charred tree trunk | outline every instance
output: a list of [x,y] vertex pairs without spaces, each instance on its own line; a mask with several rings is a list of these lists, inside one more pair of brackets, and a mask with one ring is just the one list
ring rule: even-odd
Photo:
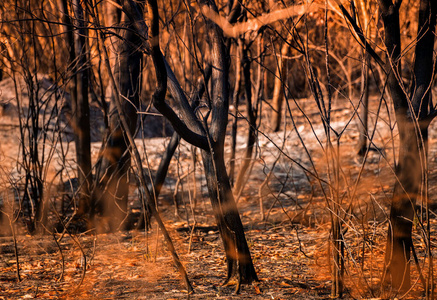
[[86,47],[86,39],[87,33],[85,27],[84,15],[82,5],[79,0],[74,0],[73,3],[75,25],[76,29],[74,37],[74,46],[76,61],[74,69],[76,74],[74,82],[75,86],[75,92],[73,93],[72,110],[74,121],[74,129],[76,149],[79,203],[79,213],[89,213],[91,206],[90,188],[91,176],[90,123],[89,111],[88,88],[88,80],[89,82]]
[[[238,279],[237,292],[241,283],[246,284],[258,279],[253,264],[241,221],[232,192],[224,160],[224,149],[226,129],[228,120],[229,99],[228,92],[228,66],[226,54],[223,41],[223,35],[221,29],[215,24],[208,22],[210,27],[209,34],[211,44],[212,68],[211,118],[212,122],[208,138],[210,147],[209,151],[203,151],[202,154],[209,193],[214,212],[226,253],[228,272],[225,284],[234,277]],[[217,10],[214,1],[204,1],[209,4],[211,9]]]
[[[208,21],[208,32],[211,45],[212,82],[210,108],[211,124],[207,125],[207,117],[203,121],[203,126],[194,113],[168,65],[165,61],[159,48],[159,40],[157,36],[159,31],[159,25],[157,21],[152,23],[153,48],[152,53],[157,80],[164,80],[164,76],[168,76],[170,90],[174,96],[180,103],[182,120],[178,117],[171,107],[164,101],[164,97],[153,97],[155,106],[171,123],[180,136],[190,143],[202,149],[202,154],[209,194],[225,249],[228,267],[227,283],[231,278],[237,277],[237,292],[241,283],[250,283],[258,278],[257,277],[246,240],[242,223],[234,200],[224,162],[224,146],[226,130],[228,119],[229,100],[228,93],[228,66],[222,31],[213,23]],[[217,10],[215,2],[202,0],[202,5],[207,5],[212,9]],[[149,1],[149,5],[156,5],[155,1]],[[157,7],[153,8],[157,14]]]
[[202,155],[209,195],[218,227],[225,249],[227,264],[227,277],[224,284],[228,284],[231,279],[235,277],[238,281],[236,290],[239,291],[239,284],[249,284],[253,281],[258,280],[253,264],[242,224],[229,182],[223,157],[223,152],[217,146],[213,148],[213,152],[207,151],[202,151]]
[[414,79],[414,84],[409,98],[403,91],[400,80],[401,66],[400,62],[401,56],[399,17],[399,9],[401,1],[397,1],[394,5],[391,0],[379,0],[385,31],[385,40],[389,62],[387,63],[389,91],[394,104],[399,133],[400,144],[399,149],[399,157],[396,169],[397,180],[395,186],[392,201],[385,259],[386,267],[385,281],[391,284],[395,290],[407,291],[411,285],[410,274],[410,258],[412,245],[412,225],[415,214],[415,206],[418,199],[427,193],[421,193],[427,170],[427,153],[428,127],[429,123],[435,115],[435,112],[429,113],[428,108],[431,99],[430,87],[433,76],[433,51],[435,38],[434,33],[436,22],[436,6],[433,0],[421,0],[420,4],[418,28],[418,39],[415,50]]
[[[227,277],[225,283],[235,276],[238,279],[237,292],[241,283],[249,283],[258,279],[253,264],[241,221],[232,192],[224,160],[224,149],[226,129],[228,120],[229,99],[228,92],[228,67],[226,53],[224,46],[222,33],[218,26],[212,23],[209,23],[210,28],[209,32],[211,45],[212,66],[213,66],[212,76],[211,111],[212,123],[209,132],[210,138],[208,138],[210,147],[210,151],[203,151],[202,155],[209,193],[215,216],[225,249],[227,261],[228,271]],[[210,8],[216,10],[215,4],[211,1],[209,1]]]
[[[131,165],[130,161],[131,159],[125,134],[122,129],[117,108],[114,102],[116,95],[112,94],[109,116],[109,131],[106,140],[106,145],[102,152],[100,164],[97,176],[97,196],[100,203],[98,209],[105,217],[109,217],[109,225],[111,231],[119,229],[123,229],[124,223],[127,216],[127,205],[129,188],[128,181],[128,171]],[[134,26],[127,16],[123,13],[121,23],[126,25],[127,29],[120,29],[118,33],[120,37],[115,43],[114,47],[116,56],[113,74],[115,78],[118,91],[124,100],[122,108],[124,116],[126,116],[130,132],[135,132],[137,121],[137,109],[139,102],[139,96],[140,74],[142,54],[141,50],[142,42],[140,36],[134,32]]]

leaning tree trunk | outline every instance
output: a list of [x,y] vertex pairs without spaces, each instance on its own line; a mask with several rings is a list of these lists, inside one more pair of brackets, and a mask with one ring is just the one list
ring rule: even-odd
[[[154,179],[153,186],[154,198],[157,199],[161,191],[163,185],[165,181],[170,164],[172,158],[180,142],[181,136],[176,132],[174,132],[169,142],[165,151],[162,155],[160,163],[156,172],[156,175]],[[211,74],[211,68],[205,71],[205,78],[201,77],[199,80],[195,90],[191,96],[191,106],[194,110],[198,107],[200,100],[204,93]],[[145,211],[138,222],[137,228],[144,228],[147,224],[145,218]]]
[[[129,186],[128,185],[128,171],[130,167],[130,155],[128,150],[126,136],[122,129],[117,109],[114,102],[116,95],[112,95],[109,116],[109,131],[106,140],[106,144],[101,154],[99,167],[97,177],[98,182],[96,190],[99,203],[98,209],[104,216],[108,218],[110,230],[123,229],[127,215],[127,206]],[[130,132],[135,132],[137,121],[137,109],[139,102],[139,96],[140,74],[142,54],[141,49],[142,42],[140,36],[133,31],[134,26],[126,15],[123,13],[121,23],[128,24],[126,29],[120,29],[118,33],[120,38],[116,40],[114,47],[116,56],[113,74],[117,85],[117,89],[125,100],[122,108],[128,122]]]
[[402,78],[400,72],[401,68],[400,59],[401,52],[399,18],[399,12],[400,0],[394,4],[389,0],[379,0],[385,31],[385,41],[389,62],[387,63],[389,91],[394,104],[400,139],[398,163],[396,167],[396,173],[397,179],[393,194],[385,259],[386,267],[385,281],[391,284],[395,290],[407,291],[411,287],[410,272],[410,259],[412,247],[412,227],[417,199],[427,193],[421,193],[427,170],[427,153],[428,127],[430,122],[436,114],[434,110],[430,115],[427,108],[431,100],[430,87],[434,73],[433,51],[435,38],[434,33],[436,21],[436,4],[431,0],[420,0],[418,31],[418,39],[415,50],[414,77],[414,84],[411,92],[411,96],[407,98],[402,88],[398,78]]

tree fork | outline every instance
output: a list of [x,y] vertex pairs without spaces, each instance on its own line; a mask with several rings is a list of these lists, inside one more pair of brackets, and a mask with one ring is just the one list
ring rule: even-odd
[[[168,145],[162,157],[159,165],[156,174],[154,182],[154,191],[155,199],[157,199],[159,195],[165,180],[171,160],[181,139],[180,135],[176,132],[174,132]],[[191,105],[194,110],[199,104],[199,101],[205,91],[205,87],[211,75],[211,67],[209,66],[205,73],[205,78],[200,78],[197,86],[195,91],[191,97]],[[144,215],[144,213],[138,223],[138,228],[144,227],[145,224]]]
[[[223,41],[223,36],[216,25],[209,22],[208,26],[212,27],[208,32],[210,36],[212,52],[212,82],[211,125],[208,131],[207,125],[199,122],[184,96],[172,73],[167,74],[166,70],[172,71],[166,63],[159,47],[159,34],[158,11],[155,0],[148,0],[151,7],[152,19],[151,53],[155,67],[158,86],[153,97],[154,105],[172,124],[175,129],[186,141],[197,146],[202,149],[202,153],[209,192],[214,211],[224,245],[227,259],[228,269],[227,283],[232,276],[236,276],[238,281],[236,289],[238,293],[241,283],[249,283],[258,279],[251,258],[240,217],[230,187],[229,181],[224,162],[224,144],[228,115],[229,103],[227,85],[228,70]],[[165,89],[168,77],[170,79],[169,88],[172,93],[176,93],[176,98],[180,101],[182,118],[189,126],[184,123],[165,102]],[[202,4],[207,5],[217,10],[215,4],[211,1],[202,1]]]

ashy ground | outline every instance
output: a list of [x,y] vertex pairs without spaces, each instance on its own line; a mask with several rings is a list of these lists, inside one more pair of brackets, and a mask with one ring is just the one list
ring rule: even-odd
[[[290,299],[326,299],[330,297],[331,282],[330,207],[337,199],[342,205],[342,227],[345,241],[344,258],[345,298],[357,299],[402,296],[380,288],[387,226],[387,217],[394,180],[393,171],[396,143],[396,132],[393,118],[388,118],[387,112],[390,108],[379,109],[377,98],[371,100],[370,123],[374,150],[370,151],[365,160],[358,158],[354,149],[357,138],[353,107],[345,100],[335,100],[331,125],[340,138],[332,137],[334,148],[339,154],[340,179],[337,183],[332,177],[333,162],[327,153],[325,133],[315,103],[309,99],[291,101],[294,123],[288,117],[286,129],[274,134],[269,128],[268,116],[264,114],[258,137],[258,144],[250,175],[238,202],[253,260],[261,282],[248,286],[243,286],[240,294],[234,294],[234,286],[222,286],[226,273],[223,248],[214,220],[208,198],[200,162],[196,162],[196,205],[193,205],[193,167],[190,147],[183,142],[177,151],[159,201],[159,209],[194,288],[194,294],[188,295],[154,220],[149,230],[133,230],[109,234],[92,231],[79,232],[74,222],[62,233],[33,236],[26,234],[22,219],[15,220],[19,272],[21,281],[17,281],[17,260],[12,235],[0,237],[0,299]],[[0,120],[0,151],[2,190],[4,196],[8,185],[20,176],[20,139],[17,114],[4,112]],[[69,193],[64,183],[74,176],[74,142],[64,139],[54,145],[55,149],[47,174],[47,180],[62,171],[64,182],[56,182],[52,202],[59,212],[61,198],[58,193]],[[137,140],[146,167],[154,174],[169,138],[146,138]],[[430,131],[430,165],[429,190],[430,204],[435,200],[437,178],[435,172],[436,158],[436,132],[434,124]],[[425,277],[428,262],[420,219],[414,222],[414,240],[419,265]],[[407,298],[416,299],[422,297],[423,285],[419,278],[417,264],[412,264],[413,289]],[[241,119],[238,139],[237,169],[246,146],[247,124]],[[133,217],[142,213],[137,189],[133,185],[129,207]],[[436,217],[431,209],[431,246],[435,257]],[[97,155],[101,144],[95,142],[92,146],[93,160]],[[8,230],[9,222],[3,222],[3,230]],[[175,215],[175,200],[179,206]]]

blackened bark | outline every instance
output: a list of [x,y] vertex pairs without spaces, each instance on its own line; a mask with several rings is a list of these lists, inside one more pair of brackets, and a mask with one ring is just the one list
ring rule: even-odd
[[[115,103],[117,95],[113,92],[109,115],[109,132],[107,138],[107,143],[101,155],[101,160],[97,176],[98,181],[97,188],[97,195],[100,202],[98,208],[104,216],[109,217],[109,225],[111,231],[123,228],[127,213],[127,204],[129,187],[128,184],[128,172],[131,163],[131,159],[125,132],[123,132],[120,122],[119,114]],[[124,29],[120,29],[118,33],[121,38],[115,42],[115,50],[116,56],[113,74],[115,78],[118,91],[124,100],[122,106],[123,114],[126,116],[130,132],[135,132],[137,121],[137,109],[139,102],[139,96],[140,74],[142,54],[141,50],[142,42],[141,38],[134,32],[134,26],[124,14],[122,16],[122,22],[128,28]]]
[[[232,193],[224,161],[224,145],[228,115],[229,102],[228,95],[228,70],[226,52],[224,46],[222,31],[214,24],[209,23],[210,28],[211,54],[212,59],[211,124],[207,133],[206,122],[202,125],[197,119],[194,112],[188,104],[175,77],[165,70],[172,71],[166,64],[159,47],[159,28],[156,1],[148,0],[154,12],[151,29],[152,33],[150,40],[152,48],[151,54],[154,62],[158,85],[157,89],[153,97],[154,105],[165,117],[169,119],[182,138],[202,149],[202,153],[209,194],[224,245],[227,259],[228,269],[227,283],[234,275],[238,279],[237,292],[241,283],[249,283],[257,279],[257,277],[246,241],[243,226]],[[182,121],[164,101],[165,89],[167,82],[167,75],[169,80],[169,89],[178,101],[181,108]],[[202,1],[203,5],[207,5],[217,11],[215,4],[211,1]],[[174,126],[183,126],[183,130]],[[199,139],[194,139],[197,135]]]
[[[168,86],[169,90],[179,105],[182,118],[182,121],[169,105],[164,101],[154,101],[155,108],[165,116],[170,122],[177,133],[185,140],[189,143],[204,150],[209,149],[205,131],[195,116],[195,114],[188,102],[185,95],[176,78],[165,59],[163,58],[163,65],[158,67],[163,68],[167,71],[168,80]],[[161,51],[158,55],[162,56]],[[156,63],[154,68],[157,68]]]
[[238,283],[236,289],[237,293],[241,284],[249,284],[258,279],[251,257],[250,252],[245,236],[244,230],[233,195],[229,182],[223,157],[223,152],[212,152],[202,151],[202,155],[210,200],[225,250],[227,265],[227,277],[224,284],[227,284],[233,277],[237,277]]
[[[211,151],[203,151],[202,154],[209,194],[217,222],[225,249],[228,268],[228,274],[225,284],[235,275],[238,280],[236,291],[238,292],[241,283],[249,283],[258,279],[253,264],[241,221],[231,189],[224,161],[224,145],[226,130],[228,119],[229,99],[228,82],[228,66],[222,31],[216,24],[209,22],[209,38],[211,42],[211,53],[213,70],[212,73],[212,103],[210,137],[209,141],[210,143]],[[214,1],[203,1],[203,3],[208,2],[209,7],[217,11]]]
[[412,100],[413,108],[417,117],[421,120],[427,118],[431,94],[431,81],[433,77],[433,71],[434,65],[433,58],[435,36],[437,5],[433,0],[422,0],[420,3],[418,29],[418,41],[415,50],[415,60],[414,69],[415,79]]
[[74,82],[76,91],[73,94],[72,109],[74,121],[74,129],[76,149],[79,204],[79,213],[89,213],[91,206],[90,188],[91,180],[91,155],[90,144],[91,140],[90,135],[90,119],[89,115],[88,84],[89,78],[88,74],[86,38],[87,34],[85,27],[84,14],[82,6],[79,0],[73,0],[74,16],[74,24],[76,28],[74,39],[74,46],[76,62],[74,69],[75,73],[75,78]]
[[385,259],[386,267],[385,281],[391,283],[393,288],[404,291],[408,290],[411,284],[410,279],[410,266],[409,262],[412,248],[412,226],[416,201],[420,196],[419,192],[427,171],[427,157],[428,123],[421,122],[428,117],[428,107],[430,99],[429,89],[433,72],[433,49],[435,37],[434,33],[436,21],[436,6],[433,0],[424,0],[420,1],[418,39],[416,46],[416,58],[414,68],[415,83],[411,92],[410,102],[402,89],[400,81],[400,49],[399,8],[401,1],[397,1],[394,5],[390,0],[379,0],[385,31],[385,42],[389,61],[387,65],[389,90],[394,104],[399,133],[400,144],[399,149],[399,159],[396,169],[397,180],[395,186],[393,195]]
[[[154,184],[155,186],[155,190],[156,198],[159,194],[165,179],[171,159],[178,145],[180,140],[180,136],[175,132],[172,137],[170,142],[167,147],[166,151],[162,158],[159,166],[157,172]],[[199,104],[200,99],[205,91],[205,86],[210,78],[211,72],[210,66],[205,72],[205,77],[200,79],[195,91],[191,97],[191,106],[193,110],[197,108]],[[206,84],[204,80],[204,78],[206,80]]]

